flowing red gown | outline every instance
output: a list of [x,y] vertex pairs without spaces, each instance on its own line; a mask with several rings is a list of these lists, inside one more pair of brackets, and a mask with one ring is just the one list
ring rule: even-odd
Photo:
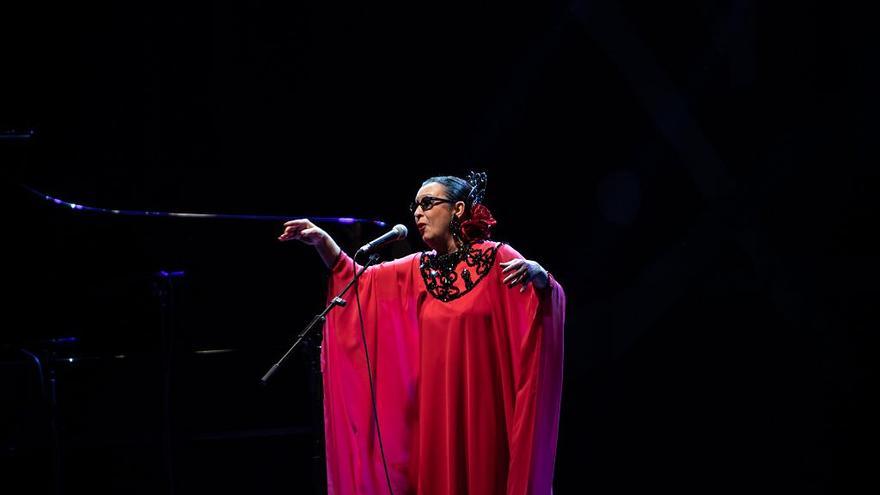
[[[391,483],[395,494],[446,495],[551,494],[557,438],[562,379],[565,296],[562,288],[552,276],[548,287],[539,291],[530,284],[525,292],[505,286],[499,263],[523,257],[508,245],[486,241],[473,247],[495,252],[489,271],[464,296],[445,302],[428,292],[420,270],[421,252],[368,268],[359,280],[359,294],[376,395],[379,422]],[[355,293],[353,288],[346,295],[347,306],[332,309],[324,328],[321,362],[323,377],[328,488],[331,495],[388,494],[374,421]],[[353,277],[352,259],[343,253],[332,268],[328,294],[335,296]]]

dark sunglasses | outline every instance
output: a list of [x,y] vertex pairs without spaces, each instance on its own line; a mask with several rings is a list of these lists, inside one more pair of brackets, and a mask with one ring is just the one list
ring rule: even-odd
[[409,207],[410,212],[414,215],[416,209],[420,206],[423,211],[431,210],[436,204],[443,203],[454,203],[454,201],[448,199],[429,196],[425,196],[419,202],[412,201]]

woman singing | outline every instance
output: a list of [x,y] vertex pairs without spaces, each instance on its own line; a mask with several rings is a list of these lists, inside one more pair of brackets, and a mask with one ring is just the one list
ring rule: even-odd
[[[551,494],[561,396],[565,295],[557,281],[535,261],[526,260],[509,245],[489,240],[495,220],[483,202],[487,175],[471,173],[466,180],[452,176],[433,177],[423,182],[410,208],[422,240],[431,249],[367,268],[357,286],[375,394],[377,413],[389,478],[385,476],[375,422],[359,314],[353,291],[346,296],[349,303],[330,312],[324,329],[321,360],[323,376],[326,448],[329,494],[387,494],[389,481],[395,494],[446,495]],[[332,298],[352,279],[358,267],[326,232],[305,219],[286,222],[279,240],[297,240],[313,246],[331,271],[329,293]]]

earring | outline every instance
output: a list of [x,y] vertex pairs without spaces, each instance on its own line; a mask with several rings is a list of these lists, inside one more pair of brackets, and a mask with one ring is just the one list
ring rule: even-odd
[[457,215],[453,214],[451,219],[449,228],[451,233],[453,237],[457,242],[461,242],[461,224],[460,220]]

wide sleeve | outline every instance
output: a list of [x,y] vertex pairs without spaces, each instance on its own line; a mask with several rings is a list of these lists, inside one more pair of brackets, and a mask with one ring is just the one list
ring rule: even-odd
[[[363,327],[375,390],[379,423],[391,481],[395,493],[407,493],[413,484],[410,460],[417,405],[416,395],[418,352],[418,337],[413,264],[417,259],[412,255],[389,262],[369,267],[360,278],[357,287],[363,318]],[[370,387],[355,289],[353,286],[343,297],[347,305],[332,309],[325,322],[321,352],[321,366],[323,377],[328,493],[341,495],[385,493],[387,488],[373,415]],[[354,265],[350,257],[343,252],[331,268],[328,290],[328,302],[348,284],[360,266]]]
[[[523,294],[519,286],[509,289],[501,283],[505,275],[498,266],[495,283],[500,285],[500,300],[509,337],[515,390],[512,414],[508,424],[508,440],[510,455],[507,495],[528,495],[551,494],[558,432],[563,376],[563,334],[565,314],[565,295],[562,287],[551,274],[549,286],[538,291],[531,283]],[[523,257],[517,251],[506,245],[500,245],[496,263]]]

